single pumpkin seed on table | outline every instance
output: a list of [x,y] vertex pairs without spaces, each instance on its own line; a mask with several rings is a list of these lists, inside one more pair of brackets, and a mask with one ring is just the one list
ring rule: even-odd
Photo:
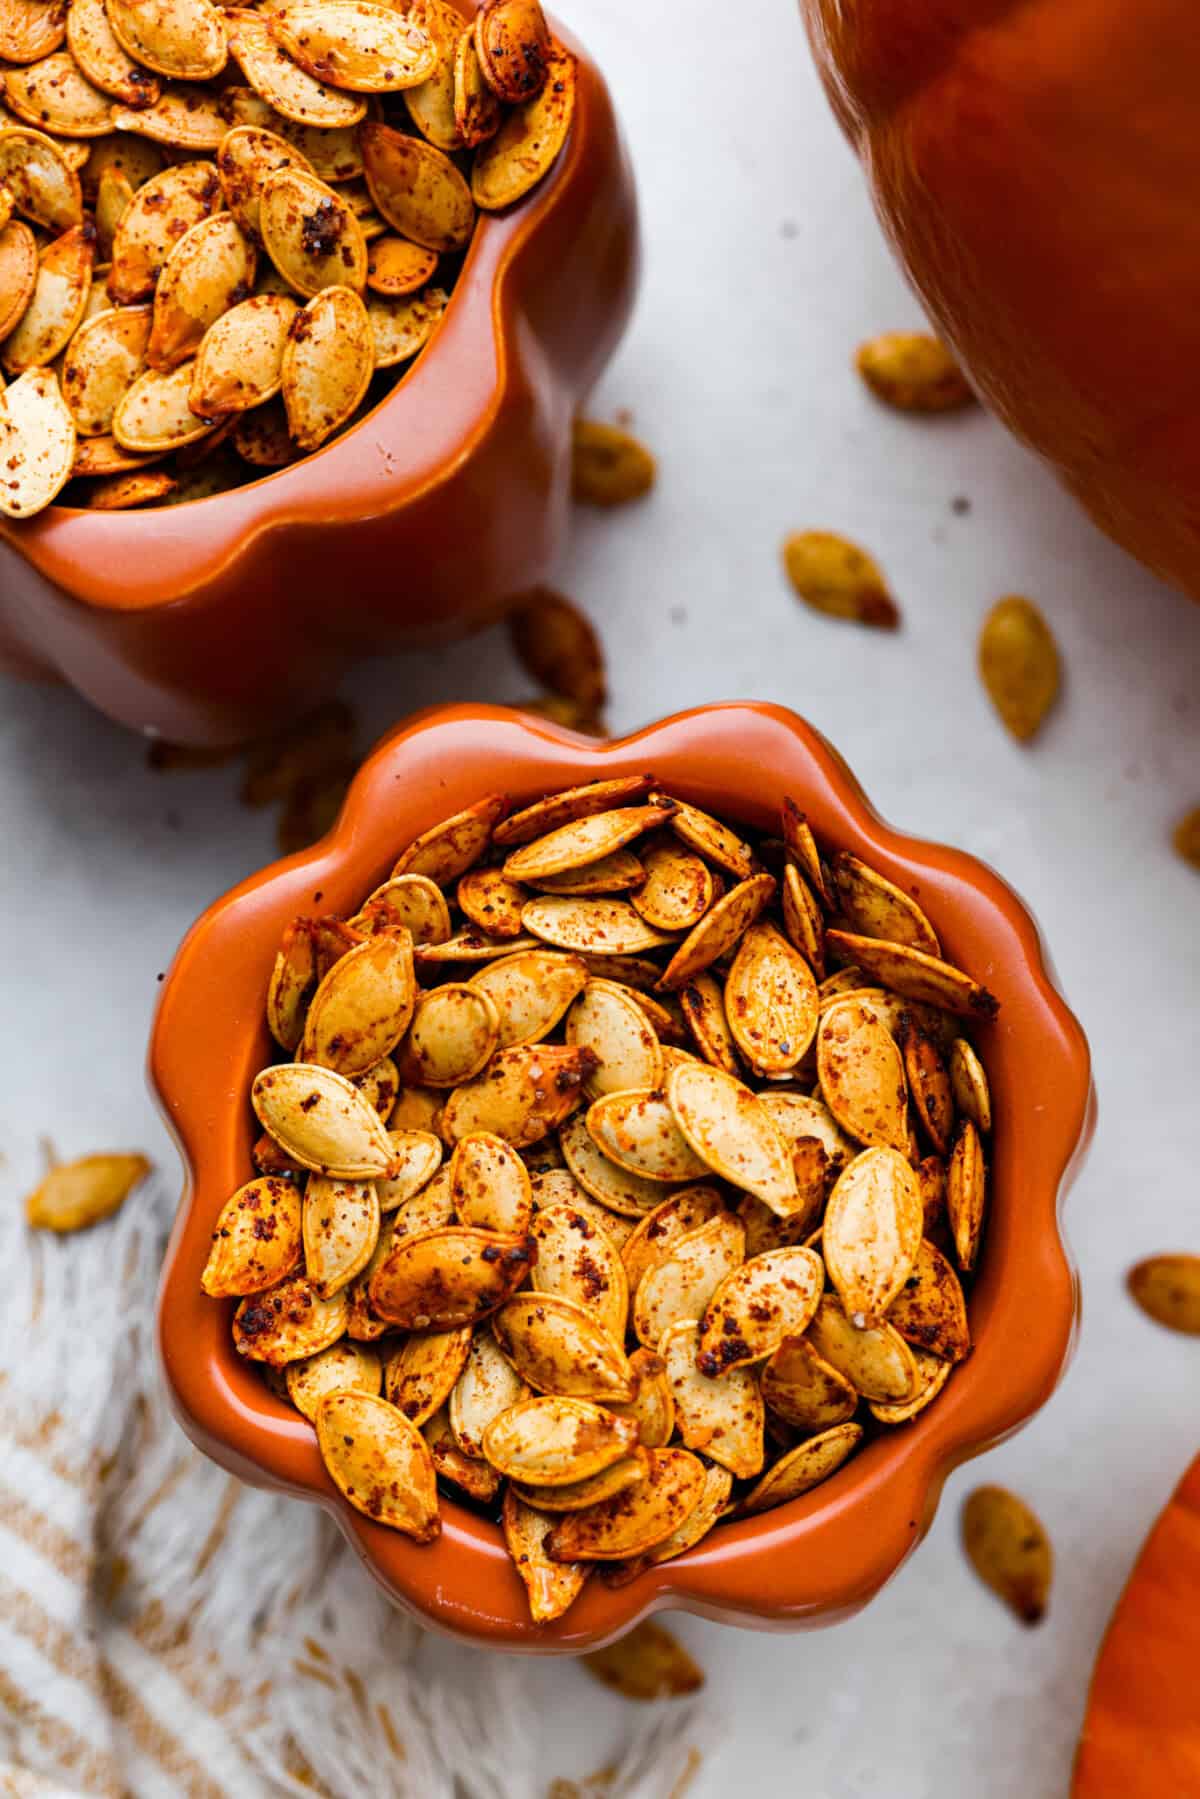
[[[257,1075],[251,1094],[264,1133],[252,1155],[261,1176],[226,1203],[205,1285],[240,1300],[233,1328],[238,1352],[269,1369],[293,1369],[280,1393],[319,1423],[331,1401],[353,1402],[367,1436],[322,1452],[356,1494],[376,1452],[401,1455],[412,1490],[391,1489],[383,1513],[437,1521],[420,1494],[431,1470],[476,1504],[502,1499],[503,1526],[538,1620],[561,1616],[594,1561],[616,1585],[697,1545],[721,1520],[791,1503],[833,1475],[871,1431],[904,1427],[934,1405],[971,1347],[970,1284],[981,1241],[985,1186],[978,1116],[993,1126],[982,1035],[996,1003],[967,971],[943,960],[934,926],[903,890],[836,846],[817,842],[795,802],[784,800],[776,839],[716,817],[638,773],[511,805],[488,794],[399,846],[392,878],[363,895],[349,918],[294,918],[264,979],[268,1024],[282,1060]],[[619,859],[639,853],[657,878],[643,917],[627,884]],[[258,1191],[284,1221],[264,1248],[243,1200]],[[808,930],[788,924],[788,872],[805,883]],[[982,1049],[960,1036],[962,1016],[979,1024]],[[817,980],[826,950],[842,969]]]
[[135,1153],[101,1153],[82,1157],[68,1163],[55,1163],[25,1201],[25,1218],[30,1227],[66,1235],[89,1227],[113,1215],[152,1168],[146,1157]]
[[886,332],[861,343],[855,355],[855,367],[873,395],[900,412],[931,414],[957,410],[974,405],[975,397],[948,347],[928,332]]
[[863,549],[841,536],[826,531],[810,530],[794,533],[783,544],[783,558],[786,574],[799,599],[815,611],[878,629],[896,630],[901,616],[878,563]]

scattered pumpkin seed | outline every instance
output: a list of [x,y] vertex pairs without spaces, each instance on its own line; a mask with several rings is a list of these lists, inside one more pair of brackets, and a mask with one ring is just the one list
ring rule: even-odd
[[961,1523],[964,1549],[975,1572],[1025,1625],[1040,1623],[1047,1609],[1053,1569],[1051,1544],[1038,1518],[1020,1497],[997,1485],[977,1488],[964,1501]]
[[875,396],[898,411],[925,414],[959,410],[973,404],[975,397],[950,351],[939,339],[926,332],[885,332],[859,345],[854,361],[859,374]]
[[141,1154],[99,1153],[53,1166],[25,1201],[26,1221],[32,1228],[67,1234],[92,1226],[117,1212],[135,1187],[150,1173],[152,1164]]
[[1060,684],[1060,662],[1057,644],[1041,611],[1027,597],[1009,596],[995,603],[983,624],[979,642],[979,670],[981,680],[1003,724],[1018,741],[1026,742],[1034,738],[1057,697]]
[[826,531],[810,530],[792,534],[782,547],[785,571],[798,597],[815,611],[880,629],[897,629],[901,617],[878,563],[862,549],[843,537]]

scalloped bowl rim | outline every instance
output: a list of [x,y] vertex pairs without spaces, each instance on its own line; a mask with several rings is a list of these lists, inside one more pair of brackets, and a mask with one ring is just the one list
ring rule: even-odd
[[[1086,1038],[1055,984],[1035,920],[1013,890],[985,864],[959,851],[902,834],[879,818],[836,750],[809,724],[780,706],[733,702],[677,714],[623,739],[600,743],[506,708],[466,705],[421,712],[384,738],[358,772],[333,831],[310,849],[261,871],[212,905],[184,938],[162,992],[149,1053],[149,1076],[188,1173],[159,1291],[159,1345],[171,1398],[186,1432],[203,1448],[241,1476],[323,1504],[388,1593],[446,1631],[511,1650],[572,1653],[618,1636],[645,1615],[669,1605],[730,1622],[785,1629],[833,1621],[858,1609],[895,1573],[930,1525],[944,1481],[955,1466],[1019,1429],[1048,1399],[1069,1360],[1079,1313],[1078,1281],[1058,1224],[1060,1207],[1089,1144],[1096,1111]],[[994,1205],[971,1312],[986,1315],[975,1349],[937,1404],[894,1433],[876,1439],[815,1491],[774,1511],[718,1528],[701,1546],[615,1590],[593,1578],[563,1620],[535,1627],[496,1526],[445,1497],[440,1541],[423,1548],[363,1517],[338,1495],[322,1468],[310,1425],[280,1405],[232,1349],[226,1306],[200,1295],[198,1280],[216,1211],[245,1176],[251,1132],[246,1087],[269,1050],[260,1001],[281,927],[305,906],[350,904],[387,870],[405,841],[483,792],[501,787],[519,801],[561,785],[647,768],[688,799],[762,826],[786,790],[811,814],[818,835],[868,854],[902,886],[938,894],[927,903],[952,960],[968,938],[986,942],[992,958],[959,957],[1003,999],[989,1064],[998,1116],[1023,1127],[998,1134],[998,1193],[1022,1192]],[[250,937],[260,940],[233,1056],[218,1042],[202,1053],[214,956],[244,963]],[[1036,1104],[1028,1091],[1031,1066],[1050,1076],[1055,1105]],[[401,828],[387,822],[390,787],[409,785]],[[998,1272],[1019,1248],[1023,1258],[1021,1295]],[[215,1098],[196,1086],[205,1054],[220,1091]],[[997,1308],[1011,1329],[985,1328]]]

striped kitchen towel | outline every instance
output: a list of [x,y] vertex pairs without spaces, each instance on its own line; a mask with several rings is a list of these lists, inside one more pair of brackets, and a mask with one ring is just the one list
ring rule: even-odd
[[[539,1736],[527,1665],[515,1658],[441,1646],[436,1677],[427,1667],[426,1633],[382,1599],[331,1523],[316,1508],[245,1487],[194,1451],[172,1420],[159,1382],[153,1346],[153,1296],[171,1203],[161,1182],[146,1182],[114,1220],[60,1240],[27,1230],[18,1201],[25,1187],[10,1170],[0,1226],[6,1297],[0,1317],[0,1799],[276,1799],[541,1799],[553,1783],[538,1765]],[[604,1799],[672,1799],[698,1764],[696,1712],[677,1706],[638,1716],[604,1777]],[[563,1795],[599,1791],[566,1778],[553,1785]]]

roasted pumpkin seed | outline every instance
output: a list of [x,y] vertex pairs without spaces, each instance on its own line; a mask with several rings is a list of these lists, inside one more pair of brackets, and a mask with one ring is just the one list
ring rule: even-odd
[[850,1321],[838,1297],[824,1295],[807,1333],[816,1353],[868,1400],[896,1402],[908,1399],[918,1380],[912,1353],[907,1344],[889,1324],[859,1329]]
[[697,1369],[712,1379],[765,1359],[777,1350],[786,1337],[801,1337],[813,1318],[823,1290],[824,1274],[821,1257],[809,1249],[794,1245],[765,1252],[745,1262],[724,1277],[708,1301],[700,1320],[696,1351]]
[[326,1350],[345,1333],[348,1305],[344,1291],[322,1300],[306,1275],[298,1273],[262,1293],[241,1299],[232,1322],[235,1347],[240,1355],[278,1368]]
[[643,1179],[672,1183],[702,1178],[709,1172],[708,1164],[696,1153],[680,1129],[662,1090],[641,1089],[632,1091],[609,1093],[593,1103],[586,1116],[587,1129],[600,1152],[618,1167]]
[[830,1195],[823,1222],[822,1253],[828,1275],[852,1323],[861,1329],[880,1322],[907,1282],[922,1244],[923,1212],[918,1184],[905,1157],[894,1149],[870,1148],[858,1156],[840,1176]]
[[558,158],[567,137],[574,111],[577,85],[577,65],[574,57],[559,45],[552,45],[547,63],[545,80],[540,92],[507,115],[496,133],[476,151],[470,190],[477,207],[494,212],[515,203],[543,179]]
[[460,32],[454,53],[452,76],[452,100],[454,129],[457,141],[472,149],[493,136],[499,127],[503,116],[497,97],[487,83],[479,57],[474,29],[469,28]]
[[724,1004],[729,1028],[745,1060],[762,1078],[787,1074],[803,1059],[816,1031],[818,1016],[817,984],[808,963],[774,925],[756,922],[743,934],[725,985]]
[[92,279],[95,233],[89,222],[64,233],[41,251],[34,293],[15,328],[0,347],[0,362],[7,373],[17,374],[30,369],[47,367],[58,357],[81,323]]
[[25,1201],[25,1218],[30,1227],[66,1234],[89,1227],[113,1215],[151,1169],[151,1163],[141,1154],[101,1153],[53,1166]]
[[0,230],[0,340],[5,339],[16,325],[31,301],[37,284],[38,270],[37,242],[31,229],[20,220],[13,219]]
[[367,252],[361,226],[341,193],[295,162],[281,163],[265,174],[258,189],[258,228],[261,240],[276,269],[295,292],[305,297],[317,296],[329,288],[362,291],[366,280]]
[[240,10],[225,13],[229,50],[254,92],[277,112],[297,125],[340,130],[354,125],[366,117],[366,102],[359,96],[348,93],[313,77],[289,56],[271,37],[267,18],[261,11]]
[[961,1519],[963,1547],[975,1572],[1025,1625],[1040,1623],[1047,1609],[1053,1569],[1051,1544],[1038,1518],[1020,1497],[996,1485],[977,1488],[964,1501]]
[[[585,784],[539,800],[497,823],[493,835],[495,845],[502,847],[526,843],[545,835],[572,821],[587,818],[616,806],[629,805],[646,795],[654,784],[652,774],[641,774]],[[555,657],[549,653],[529,672],[547,685],[554,687]],[[600,692],[598,704],[606,697]]]
[[328,1393],[349,1392],[379,1395],[382,1383],[382,1371],[379,1359],[373,1352],[347,1340],[343,1340],[310,1358],[288,1364],[286,1371],[287,1391],[294,1406],[310,1421],[314,1421],[319,1403]]
[[154,294],[152,327],[146,357],[152,369],[166,371],[196,354],[209,327],[252,289],[256,260],[255,251],[230,214],[219,213],[192,226],[174,247],[161,271]]
[[855,356],[855,366],[866,385],[883,402],[899,411],[926,414],[957,410],[972,405],[975,397],[948,348],[939,339],[926,332],[887,332],[860,344]]
[[313,1173],[305,1185],[302,1220],[305,1266],[317,1297],[327,1299],[350,1283],[367,1265],[376,1247],[380,1226],[380,1208],[374,1183],[330,1178]]
[[744,1229],[734,1214],[722,1210],[693,1230],[674,1239],[666,1253],[643,1272],[633,1297],[633,1325],[639,1341],[647,1348],[658,1349],[665,1331],[679,1322],[700,1322],[712,1297],[726,1277],[742,1264],[744,1253]]
[[762,1394],[768,1410],[795,1427],[806,1432],[820,1432],[850,1419],[858,1407],[858,1393],[849,1380],[821,1356],[808,1338],[803,1336],[784,1340],[765,1364],[761,1379]]
[[449,1420],[456,1444],[462,1453],[472,1459],[484,1459],[483,1435],[491,1423],[529,1396],[529,1389],[500,1349],[489,1329],[481,1327],[474,1332],[468,1356],[450,1397]]
[[686,1448],[701,1451],[739,1478],[750,1478],[761,1469],[764,1458],[764,1410],[757,1379],[746,1367],[734,1367],[713,1379],[698,1367],[699,1326],[693,1321],[679,1321],[665,1330],[659,1346],[674,1399],[676,1428]]
[[583,1085],[592,1072],[593,1061],[589,1051],[569,1046],[540,1044],[497,1050],[484,1074],[452,1091],[443,1112],[441,1126],[445,1140],[452,1143],[478,1132],[491,1132],[519,1148],[538,1141],[562,1122],[581,1103]]
[[59,51],[23,68],[9,70],[4,79],[5,104],[16,117],[40,130],[71,138],[89,138],[103,136],[112,128],[112,110],[109,96],[89,82],[70,51]]
[[286,0],[267,15],[270,35],[295,62],[317,80],[341,90],[366,93],[387,92],[418,86],[433,72],[437,53],[427,34],[391,7],[362,0]]
[[507,1234],[523,1235],[530,1232],[533,1208],[530,1175],[516,1151],[503,1138],[480,1132],[461,1139],[455,1147],[451,1163],[451,1181],[456,1215],[463,1224]]
[[666,1082],[667,1100],[681,1132],[708,1169],[756,1196],[775,1211],[786,1215],[797,1200],[795,1175],[782,1137],[750,1089],[723,1071],[698,1062],[683,1061],[671,1069]]
[[582,1481],[627,1457],[636,1444],[636,1426],[585,1399],[556,1396],[538,1396],[519,1402],[493,1420],[482,1433],[485,1458],[502,1474],[522,1483],[543,1486],[566,1486]]
[[949,1059],[949,1074],[954,1104],[960,1112],[971,1119],[982,1134],[987,1134],[991,1131],[992,1113],[990,1092],[986,1073],[974,1048],[966,1039],[959,1037],[952,1043]]
[[625,1269],[617,1247],[580,1212],[565,1204],[539,1209],[530,1229],[538,1250],[530,1279],[535,1290],[567,1297],[594,1314],[601,1327],[618,1343],[624,1342],[629,1304],[629,1291]]
[[435,1472],[429,1449],[419,1430],[383,1398],[353,1390],[327,1393],[317,1405],[315,1419],[318,1443],[325,1466],[343,1496],[362,1513],[421,1542],[433,1542],[440,1530]]
[[104,93],[130,106],[153,103],[160,95],[160,83],[140,62],[130,57],[119,43],[109,20],[104,0],[71,0],[66,17],[66,38],[72,57],[87,80]]
[[870,1005],[851,995],[836,1001],[822,1016],[817,1036],[817,1065],[822,1098],[839,1127],[859,1143],[906,1151],[908,1146],[907,1093],[903,1061],[899,1047]]
[[663,1068],[661,1045],[642,1008],[630,991],[613,982],[589,979],[571,1007],[566,1020],[565,1037],[568,1043],[589,1049],[596,1058],[596,1065],[588,1080],[588,1092],[595,1097],[638,1089],[656,1089],[662,1080]]
[[947,1170],[946,1195],[947,1215],[959,1268],[968,1273],[975,1266],[983,1227],[986,1203],[986,1168],[978,1132],[970,1118],[961,1121]]
[[440,254],[462,250],[470,240],[475,220],[475,206],[464,178],[445,154],[419,138],[407,137],[387,124],[368,120],[361,129],[364,172],[374,206],[392,228],[408,240]]
[[888,1320],[908,1342],[951,1362],[961,1361],[969,1352],[971,1345],[966,1308],[961,1285],[951,1265],[934,1244],[926,1240],[921,1243],[908,1278],[888,1310]]
[[[427,1442],[437,1474],[457,1485],[471,1497],[488,1505],[495,1499],[500,1487],[500,1477],[485,1461],[464,1455],[455,1441],[449,1422],[448,1408],[443,1407],[421,1428]],[[550,1520],[546,1518],[545,1523],[548,1529]]]
[[29,368],[6,389],[0,391],[0,514],[16,519],[32,516],[51,502],[70,478],[75,455],[76,435],[73,421],[61,395],[56,375],[47,368]]
[[1154,1256],[1139,1263],[1128,1273],[1127,1282],[1131,1295],[1146,1314],[1168,1328],[1187,1334],[1200,1335],[1200,1256],[1186,1254]]
[[532,1252],[528,1239],[458,1226],[450,1226],[396,1239],[390,1253],[372,1278],[368,1297],[374,1312],[394,1325],[410,1330],[445,1330],[474,1322],[497,1309],[527,1275]]
[[409,874],[422,875],[443,886],[455,880],[480,859],[496,826],[507,810],[508,802],[504,795],[493,794],[442,821],[417,837],[402,854],[393,868],[393,877]]
[[454,59],[458,37],[463,28],[462,14],[449,0],[412,0],[406,11],[410,22],[421,29],[431,42],[435,59],[432,72],[419,86],[405,88],[403,96],[408,113],[419,133],[439,150],[450,153],[463,148],[463,140],[456,121],[454,101]]
[[845,538],[827,531],[809,530],[792,534],[782,546],[785,571],[797,596],[814,611],[881,629],[896,629],[901,617],[879,565],[868,553]]
[[720,898],[677,948],[659,983],[663,989],[677,990],[692,982],[711,965],[733,948],[770,902],[777,885],[771,875],[762,873],[741,881]]
[[899,1403],[869,1402],[869,1409],[873,1417],[885,1425],[896,1426],[909,1422],[929,1405],[943,1389],[954,1370],[954,1364],[926,1350],[914,1345],[912,1349],[916,1371],[916,1384],[908,1399]]
[[416,1425],[421,1426],[446,1402],[465,1364],[472,1340],[473,1326],[468,1325],[449,1330],[414,1333],[389,1357],[384,1369],[385,1398]]
[[352,417],[364,396],[374,367],[373,337],[365,306],[355,291],[342,285],[320,291],[293,320],[282,363],[282,386],[290,436],[302,451],[317,448]]
[[212,1246],[200,1282],[205,1292],[214,1297],[241,1296],[265,1291],[292,1273],[299,1264],[302,1252],[300,1195],[293,1182],[274,1178],[259,1178],[239,1188],[224,1205],[214,1228]]
[[641,1555],[671,1537],[685,1522],[700,1503],[706,1484],[704,1463],[685,1449],[664,1448],[644,1451],[648,1463],[645,1479],[610,1499],[588,1508],[559,1516],[544,1541],[545,1552],[553,1561],[604,1561]]
[[66,7],[58,4],[46,4],[44,0],[6,0],[0,12],[0,57],[8,62],[22,64],[31,63],[56,51],[63,42],[65,33]]
[[525,1504],[547,1512],[563,1512],[579,1510],[620,1493],[645,1478],[646,1458],[640,1449],[596,1474],[567,1486],[540,1486],[521,1483],[513,1488]]
[[578,956],[540,949],[519,951],[492,961],[469,978],[469,989],[487,998],[498,1019],[496,1047],[506,1049],[537,1043],[552,1031],[587,984],[587,966]]
[[737,1509],[737,1516],[750,1516],[788,1502],[806,1493],[832,1475],[853,1452],[862,1440],[862,1425],[850,1422],[837,1425],[807,1440],[784,1455],[741,1500]]
[[633,1399],[635,1383],[624,1350],[589,1307],[558,1292],[536,1291],[517,1295],[503,1304],[493,1320],[494,1337],[522,1379],[538,1392],[620,1403]]
[[509,1554],[527,1592],[533,1623],[549,1623],[560,1617],[575,1600],[586,1581],[589,1571],[586,1565],[550,1560],[545,1551],[545,1540],[555,1520],[524,1504],[510,1485],[505,1495],[502,1512],[502,1527]]
[[368,1180],[392,1172],[397,1159],[383,1124],[365,1097],[343,1075],[324,1067],[302,1062],[263,1070],[252,1083],[251,1098],[258,1120],[283,1149],[305,1168],[339,1179]]
[[204,81],[221,73],[227,59],[226,33],[220,9],[208,0],[104,0],[112,32],[129,57],[157,74],[185,81]]
[[1035,736],[1058,696],[1060,681],[1060,664],[1057,643],[1041,611],[1027,597],[1009,596],[997,602],[984,621],[979,642],[979,668],[981,680],[1003,724],[1018,741],[1027,742]]
[[[82,193],[78,175],[68,162],[62,148],[42,132],[21,126],[6,126],[0,130],[0,181],[11,195],[15,210],[34,224],[54,233],[65,232],[82,224]],[[45,0],[32,0],[43,14],[51,14],[57,9],[45,5]]]

